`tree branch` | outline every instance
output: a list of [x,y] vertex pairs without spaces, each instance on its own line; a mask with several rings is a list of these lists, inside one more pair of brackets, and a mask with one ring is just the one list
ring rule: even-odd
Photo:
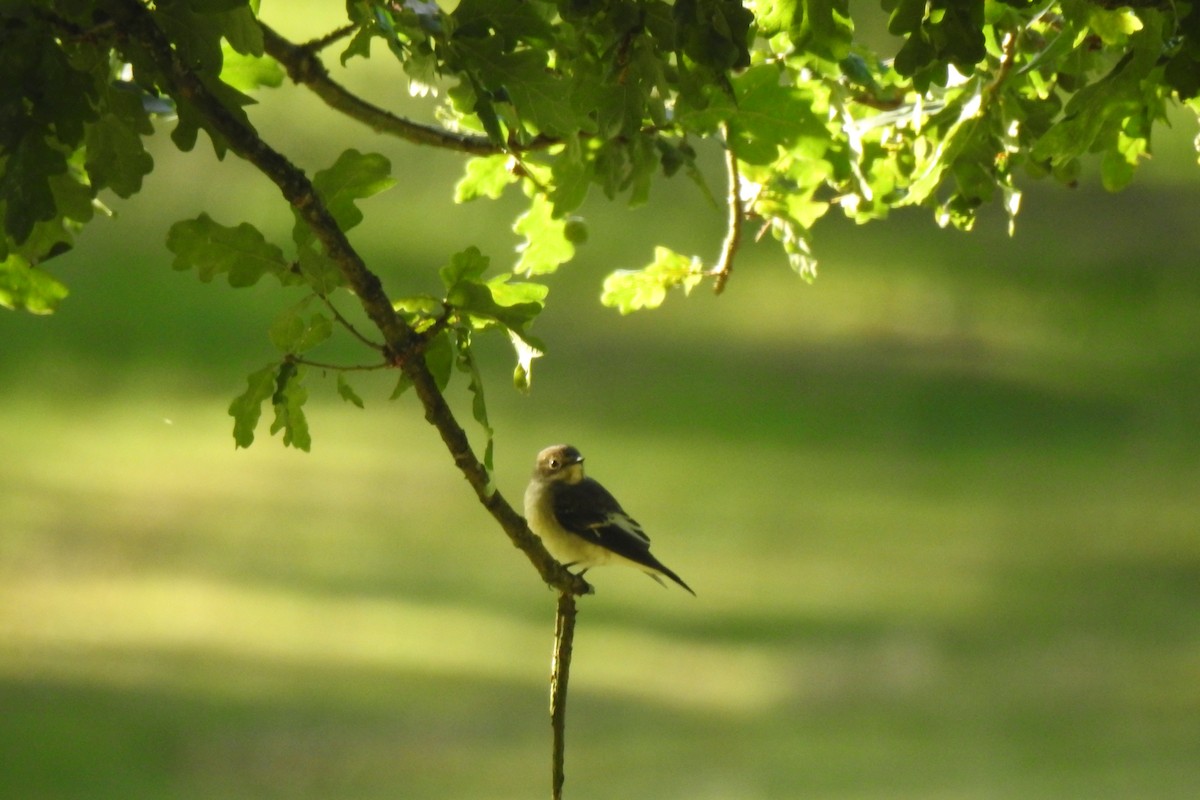
[[380,133],[396,136],[412,143],[439,147],[463,152],[474,155],[491,155],[506,152],[486,137],[452,132],[436,126],[423,125],[393,114],[358,97],[333,80],[317,53],[318,48],[308,45],[298,45],[288,40],[260,21],[264,37],[264,50],[284,67],[292,81],[305,86],[332,108],[364,124]]
[[453,415],[422,357],[425,341],[395,311],[377,276],[370,271],[331,215],[304,172],[263,141],[254,129],[229,111],[206,86],[200,76],[181,62],[167,36],[158,26],[151,12],[137,0],[117,0],[112,7],[122,46],[139,48],[136,60],[141,64],[147,56],[161,75],[163,89],[181,103],[188,103],[217,133],[226,139],[230,148],[271,180],[318,238],[328,255],[336,264],[373,324],[383,336],[390,360],[410,379],[424,408],[427,421],[436,428],[457,465],[483,505],[508,536],[511,542],[526,555],[546,583],[567,594],[588,594],[592,587],[552,558],[524,520],[492,485],[489,474],[472,450],[466,434]]
[[713,271],[715,276],[714,293],[718,295],[722,293],[733,270],[734,259],[741,242],[744,217],[744,207],[741,195],[741,179],[736,155],[730,144],[727,127],[725,127],[725,149],[728,189],[728,210],[727,233],[721,249],[719,260]]
[[556,615],[555,638],[552,659],[550,714],[553,739],[552,752],[552,800],[561,800],[564,781],[565,721],[570,665],[572,656],[573,640],[577,612],[575,595],[565,592],[559,594]]

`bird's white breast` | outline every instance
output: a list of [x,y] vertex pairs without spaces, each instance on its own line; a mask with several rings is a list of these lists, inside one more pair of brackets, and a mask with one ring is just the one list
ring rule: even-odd
[[594,544],[563,528],[554,516],[552,500],[545,495],[552,489],[549,485],[534,481],[528,487],[525,494],[525,513],[530,529],[539,537],[550,554],[561,563],[586,568],[608,563],[614,555],[610,551]]

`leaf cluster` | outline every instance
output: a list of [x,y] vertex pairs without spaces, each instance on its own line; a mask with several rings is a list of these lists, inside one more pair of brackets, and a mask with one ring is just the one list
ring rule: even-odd
[[[809,279],[815,275],[813,230],[832,211],[861,222],[885,218],[894,207],[923,206],[942,224],[970,230],[980,206],[999,201],[1015,221],[1024,180],[1049,176],[1070,186],[1091,163],[1110,190],[1128,185],[1172,104],[1200,110],[1200,3],[1182,1],[883,0],[875,11],[840,0],[464,0],[449,8],[427,1],[347,0],[345,26],[311,43],[291,44],[260,22],[257,2],[242,0],[41,0],[0,4],[0,304],[39,313],[52,311],[67,291],[44,265],[73,246],[76,231],[104,209],[104,196],[131,197],[155,166],[141,140],[165,121],[178,148],[190,151],[203,132],[220,158],[232,150],[270,172],[269,144],[255,138],[249,111],[252,93],[280,85],[285,71],[339,111],[406,140],[463,151],[465,168],[451,199],[466,204],[520,192],[525,204],[512,226],[521,241],[515,263],[495,265],[467,241],[440,269],[444,291],[438,296],[392,297],[366,310],[383,339],[363,335],[342,315],[337,303],[379,286],[343,237],[362,220],[361,202],[393,184],[387,159],[351,149],[305,184],[275,172],[296,217],[290,242],[272,243],[248,221],[219,222],[207,213],[172,226],[166,239],[176,268],[245,288],[269,276],[291,296],[268,332],[280,359],[255,375],[233,408],[238,444],[250,443],[263,405],[270,399],[285,443],[307,448],[303,379],[315,366],[338,373],[338,392],[349,402],[362,403],[343,373],[354,368],[399,368],[398,396],[414,379],[403,367],[417,358],[442,392],[456,371],[466,376],[475,418],[491,438],[472,342],[490,331],[509,337],[516,354],[515,384],[528,388],[533,359],[546,349],[530,332],[546,301],[549,276],[574,258],[590,234],[580,209],[593,191],[637,206],[659,181],[687,176],[696,190],[720,203],[697,166],[700,153],[715,146],[726,153],[729,232],[721,252],[705,259],[652,244],[649,262],[617,270],[605,281],[601,300],[623,312],[660,305],[674,288],[688,292],[709,279],[724,288],[741,242],[751,235],[776,239],[790,267]],[[439,96],[437,119],[420,122],[395,117],[333,83],[320,60],[331,49],[351,68],[359,59],[392,58],[411,91]],[[359,339],[378,361],[338,366],[312,360],[311,351],[338,333]],[[896,44],[890,51],[871,51],[856,39],[855,20],[879,13]],[[310,213],[318,201],[329,217]]]

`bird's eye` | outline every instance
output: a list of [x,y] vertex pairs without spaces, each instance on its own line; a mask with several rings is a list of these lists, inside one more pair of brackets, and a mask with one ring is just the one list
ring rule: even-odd
[[557,469],[560,467],[560,463],[559,459],[555,458],[551,458],[548,462],[548,466],[552,469]]

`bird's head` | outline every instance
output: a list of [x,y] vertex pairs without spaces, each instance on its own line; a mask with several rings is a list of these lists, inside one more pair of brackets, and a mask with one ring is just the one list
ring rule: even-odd
[[584,458],[580,452],[574,447],[569,445],[554,445],[544,449],[538,454],[535,472],[536,476],[548,481],[562,481],[572,484],[577,483],[584,478],[583,464]]

